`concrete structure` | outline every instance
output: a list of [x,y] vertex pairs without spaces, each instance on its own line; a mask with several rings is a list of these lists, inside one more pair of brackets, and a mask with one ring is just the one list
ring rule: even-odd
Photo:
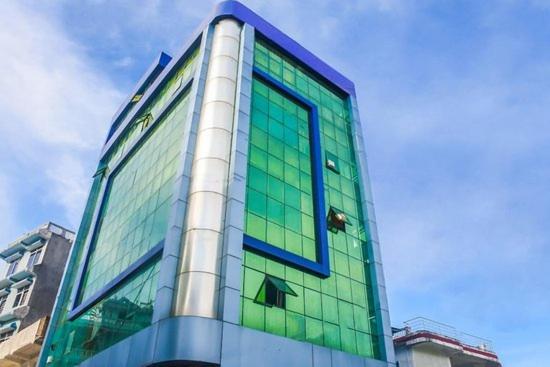
[[62,277],[64,268],[74,239],[74,233],[53,223],[47,223],[23,235],[13,242],[0,252],[0,258],[7,262],[7,271],[4,278],[0,282],[0,366],[30,366],[35,364],[38,356],[45,333],[48,321]]
[[175,58],[162,53],[114,117],[93,181],[86,209],[70,259],[40,359],[40,366],[141,366],[163,364],[174,366],[394,366],[394,354],[382,266],[363,138],[353,83],[246,7],[234,0],[220,3]]
[[451,326],[420,317],[406,322],[404,327],[400,329],[394,329],[394,340],[396,359],[399,367],[500,367],[501,365],[490,341],[476,336],[460,332]]

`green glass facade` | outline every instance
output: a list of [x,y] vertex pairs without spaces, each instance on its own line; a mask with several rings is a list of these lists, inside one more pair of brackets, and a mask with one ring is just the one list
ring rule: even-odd
[[308,112],[302,107],[257,79],[253,83],[253,107],[251,119],[249,161],[246,207],[246,234],[316,262],[315,234],[314,230],[310,148],[309,143]]
[[80,296],[82,301],[92,295],[163,239],[166,231],[169,211],[169,201],[173,188],[173,182],[179,163],[180,149],[188,101],[185,97],[165,118],[162,122],[140,147],[128,157],[110,178],[109,186],[105,194],[104,201],[89,261]]
[[[362,144],[354,129],[361,129],[355,110],[354,84],[235,2],[224,2],[216,8],[215,16],[177,59],[157,58],[113,122],[90,193],[39,362],[39,366],[110,365],[144,366],[165,364],[230,365],[316,365],[327,350],[316,345],[333,349],[333,364],[355,366],[392,364],[391,335],[381,271],[375,224],[363,208],[371,204],[367,181],[362,182],[366,162],[357,150]],[[273,351],[266,355],[256,353],[269,347]]]
[[[328,233],[331,275],[326,280],[246,250],[244,255],[241,312],[241,321],[244,326],[372,358],[379,358],[378,338],[367,252],[368,242],[361,205],[361,186],[353,142],[349,101],[332,90],[324,83],[293,60],[261,40],[255,42],[254,65],[317,106],[319,117],[323,158],[333,161],[338,169],[323,168],[326,213],[331,206],[344,212],[349,222],[345,232]],[[247,186],[245,232],[248,235],[315,261],[315,242],[311,192],[311,172],[307,112],[259,80],[254,80],[253,85]],[[267,275],[283,279],[298,296],[286,295],[286,308],[270,307],[253,301]]]
[[[181,65],[158,89],[159,90],[130,124],[124,133],[117,138],[109,154],[103,159],[95,176],[85,212],[74,247],[77,251],[74,266],[65,274],[67,286],[58,303],[59,313],[48,354],[49,364],[57,366],[73,366],[105,349],[151,324],[156,293],[159,268],[158,258],[144,264],[131,276],[118,285],[74,320],[68,318],[73,305],[69,297],[78,286],[78,269],[85,260],[84,244],[90,238],[92,242],[88,256],[88,264],[82,277],[77,305],[86,300],[125,270],[149,250],[165,238],[167,230],[170,200],[174,187],[174,179],[178,168],[181,164],[181,148],[188,116],[190,94],[181,90],[193,74],[197,52],[193,52]],[[99,213],[95,227],[92,218],[98,209]]]

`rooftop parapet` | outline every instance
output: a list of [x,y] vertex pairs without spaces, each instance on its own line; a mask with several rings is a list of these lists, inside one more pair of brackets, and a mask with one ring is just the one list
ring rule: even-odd
[[476,358],[487,361],[487,366],[500,366],[498,357],[494,351],[492,343],[490,340],[460,331],[452,326],[422,317],[417,317],[404,322],[404,328],[393,328],[393,339],[396,346],[404,345],[411,346],[423,344],[426,345],[437,345],[441,348],[451,351],[455,359],[466,358]]
[[19,237],[0,252],[0,258],[9,261],[13,257],[17,257],[20,252],[31,251],[41,245],[43,241],[47,240],[51,235],[52,232],[71,241],[74,241],[74,232],[51,222],[48,222],[24,234]]

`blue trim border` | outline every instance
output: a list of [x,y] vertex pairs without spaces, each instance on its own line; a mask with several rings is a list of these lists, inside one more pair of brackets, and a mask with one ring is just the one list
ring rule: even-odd
[[164,245],[164,239],[156,245],[122,272],[116,277],[95,293],[77,306],[77,307],[70,311],[67,318],[72,321],[85,312],[99,301],[105,297],[117,287],[136,273],[139,269],[157,259],[160,258]]
[[154,63],[152,64],[138,83],[138,87],[128,96],[126,100],[116,113],[105,141],[106,144],[118,128],[127,114],[134,106],[134,105],[131,101],[136,94],[143,94],[147,89],[161,73],[172,59],[172,57],[164,52],[161,52]]
[[279,47],[288,54],[293,56],[296,60],[339,89],[347,95],[355,96],[355,87],[352,81],[347,78],[288,36],[250,9],[237,1],[231,0],[219,3],[216,8],[212,17],[213,21],[223,18],[230,17],[251,25],[266,38]]
[[247,235],[243,234],[243,244],[245,248],[251,251],[259,253],[284,263],[320,277],[325,278],[330,276],[330,269],[328,245],[327,228],[325,216],[325,207],[323,177],[323,169],[321,153],[320,132],[318,114],[316,105],[259,69],[254,66],[252,75],[268,85],[304,107],[309,111],[309,122],[310,150],[312,170],[312,188],[314,213],[316,244],[316,262],[312,261],[303,257]]
[[[200,44],[200,37],[196,37],[182,55],[173,60],[169,55],[162,53],[159,58],[158,65],[145,73],[143,80],[139,82],[140,87],[133,92],[128,98],[127,106],[116,113],[101,153],[100,160],[107,156],[120,137],[132,123],[135,117],[142,113],[161,90],[161,88],[177,70],[195,50]],[[135,104],[130,103],[132,97],[139,92],[143,93],[141,100]]]

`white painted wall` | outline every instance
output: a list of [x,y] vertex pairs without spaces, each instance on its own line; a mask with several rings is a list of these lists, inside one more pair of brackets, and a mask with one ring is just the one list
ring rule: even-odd
[[414,348],[412,351],[413,363],[414,367],[451,367],[451,362],[449,357],[437,352]]

